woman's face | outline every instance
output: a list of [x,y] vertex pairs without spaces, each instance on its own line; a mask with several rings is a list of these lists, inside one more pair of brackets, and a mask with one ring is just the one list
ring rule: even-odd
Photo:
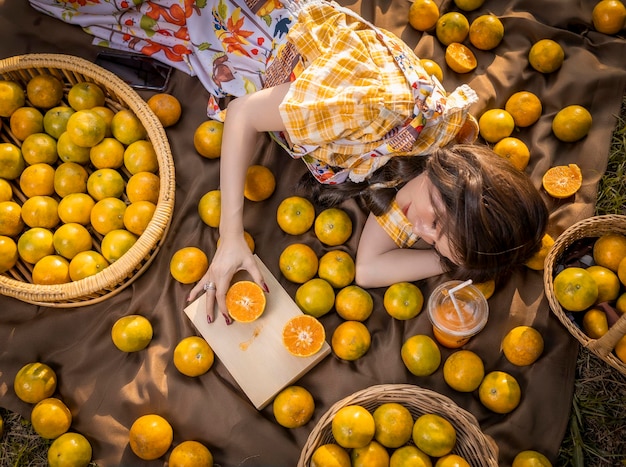
[[412,226],[412,231],[424,241],[430,245],[442,256],[447,258],[454,263],[458,262],[455,253],[451,247],[448,236],[442,233],[441,219],[437,218],[435,206],[440,213],[442,209],[442,202],[439,194],[425,173],[416,177],[401,188],[396,197],[398,204]]

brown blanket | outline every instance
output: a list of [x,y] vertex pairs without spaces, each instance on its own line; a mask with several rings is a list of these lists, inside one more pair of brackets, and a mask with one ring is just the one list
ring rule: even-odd
[[[128,444],[128,428],[139,415],[159,412],[174,426],[174,444],[193,438],[209,446],[220,466],[294,466],[309,434],[322,414],[336,401],[367,386],[388,383],[411,383],[443,393],[476,416],[483,430],[498,443],[501,465],[509,465],[517,451],[536,448],[555,461],[570,415],[578,343],[551,313],[543,290],[541,273],[522,268],[489,299],[491,314],[486,329],[466,346],[483,357],[487,370],[502,369],[519,379],[523,393],[521,405],[509,415],[495,415],[481,406],[476,393],[462,394],[450,390],[443,381],[441,370],[429,377],[414,377],[406,370],[398,354],[403,340],[416,333],[431,333],[425,312],[407,323],[391,319],[381,306],[384,289],[374,289],[375,311],[366,323],[372,335],[372,348],[362,359],[350,364],[330,355],[297,382],[311,391],[317,404],[314,417],[305,427],[289,431],[275,423],[270,406],[257,412],[219,360],[207,375],[197,378],[183,377],[172,364],[172,351],[179,339],[197,333],[182,311],[190,288],[175,281],[168,272],[171,255],[182,246],[197,245],[213,255],[218,232],[204,225],[196,214],[197,202],[204,193],[219,186],[218,161],[203,160],[194,150],[191,134],[205,118],[207,94],[196,79],[176,71],[167,91],[182,100],[183,119],[168,131],[176,168],[176,204],[166,241],[149,269],[126,290],[97,304],[69,309],[37,306],[0,296],[0,405],[29,417],[31,406],[18,400],[11,387],[17,370],[27,362],[44,361],[55,369],[59,378],[57,393],[68,405],[74,417],[73,429],[85,435],[94,447],[94,461],[101,465],[162,465],[162,461],[143,462],[133,455]],[[431,57],[442,63],[448,90],[466,81],[479,93],[480,101],[473,110],[477,116],[487,108],[502,107],[510,94],[525,88],[539,94],[545,107],[540,122],[516,133],[532,149],[528,171],[539,187],[542,174],[552,165],[579,163],[584,177],[583,187],[573,198],[560,201],[545,197],[551,212],[550,233],[556,237],[568,226],[593,214],[597,183],[606,167],[610,137],[626,83],[626,40],[597,33],[590,25],[591,11],[596,1],[524,0],[487,1],[481,11],[468,14],[470,20],[487,10],[502,18],[506,31],[502,44],[493,52],[479,52],[476,72],[460,76],[445,67],[442,46],[431,34],[421,34],[407,26],[408,0],[343,0],[343,4],[402,37],[421,57]],[[91,37],[79,29],[35,12],[26,1],[8,0],[0,3],[0,58],[27,53],[67,53],[93,60],[99,48],[90,45]],[[278,203],[293,192],[293,183],[305,169],[300,162],[291,160],[266,138],[261,138],[255,162],[269,166],[278,178],[278,189],[268,201],[245,205],[245,225],[256,241],[257,253],[292,295],[297,287],[280,277],[277,262],[281,250],[294,239],[280,231],[274,219]],[[508,363],[499,349],[504,333],[517,324],[534,325],[545,337],[546,348],[538,363],[520,369]],[[145,351],[124,355],[111,344],[110,331],[116,318],[133,313],[143,314],[152,321],[156,336]],[[573,103],[584,105],[593,115],[593,127],[586,139],[574,144],[559,143],[550,132],[551,119],[560,108]],[[544,38],[552,38],[563,44],[567,58],[561,70],[548,76],[530,69],[526,56],[532,42]],[[355,231],[345,247],[354,254],[365,215],[353,203],[345,205],[355,222]],[[329,336],[341,320],[334,312],[321,319]],[[426,297],[441,277],[419,283]],[[316,246],[320,255],[324,250],[309,232],[301,240]],[[444,0],[440,6],[443,12],[454,8],[452,0]]]

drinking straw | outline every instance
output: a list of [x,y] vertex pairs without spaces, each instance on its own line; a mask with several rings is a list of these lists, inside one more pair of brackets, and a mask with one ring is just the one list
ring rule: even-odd
[[472,284],[472,280],[470,279],[448,290],[448,294],[462,324],[465,324],[464,316],[460,309],[455,297],[454,293],[463,288],[471,284]]

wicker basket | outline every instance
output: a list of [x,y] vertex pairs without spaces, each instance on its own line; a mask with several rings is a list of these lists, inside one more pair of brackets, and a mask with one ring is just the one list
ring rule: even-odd
[[594,339],[587,336],[562,308],[555,296],[553,285],[553,280],[559,265],[568,249],[575,242],[586,238],[593,239],[609,233],[617,233],[626,235],[626,216],[620,215],[603,215],[589,218],[579,222],[567,229],[558,237],[546,258],[544,273],[544,282],[545,292],[553,312],[573,336],[586,348],[623,374],[626,374],[626,365],[612,353],[617,343],[626,333],[626,315],[622,315],[610,328],[608,332],[600,338]]
[[404,405],[411,413],[414,419],[426,413],[435,413],[448,419],[455,427],[457,434],[457,441],[453,452],[463,457],[474,467],[482,466],[497,467],[497,447],[492,439],[483,434],[474,416],[460,407],[447,397],[433,391],[409,384],[386,384],[373,386],[357,392],[335,403],[321,418],[310,434],[304,447],[297,465],[299,467],[309,467],[311,458],[315,450],[321,445],[334,442],[331,425],[333,417],[342,408],[348,405],[360,405],[372,412],[383,403],[394,402]]
[[[111,265],[95,275],[76,281],[59,285],[35,285],[31,283],[32,266],[19,260],[17,265],[0,276],[0,293],[34,304],[53,307],[73,307],[96,303],[119,292],[145,271],[158,251],[169,227],[174,204],[175,186],[174,167],[169,144],[162,125],[143,99],[128,85],[112,73],[82,58],[60,54],[29,54],[0,60],[0,78],[19,82],[25,87],[29,79],[38,74],[51,74],[62,80],[66,94],[72,85],[85,81],[94,82],[100,85],[107,95],[105,105],[115,112],[125,107],[133,111],[141,121],[156,152],[159,166],[160,192],[153,217],[146,229],[129,251]],[[7,125],[3,125],[0,135],[0,142],[10,142],[19,146],[20,142],[13,137]],[[12,182],[15,202],[22,204],[25,199],[19,188],[19,184]],[[96,244],[100,244],[101,237],[93,233]]]

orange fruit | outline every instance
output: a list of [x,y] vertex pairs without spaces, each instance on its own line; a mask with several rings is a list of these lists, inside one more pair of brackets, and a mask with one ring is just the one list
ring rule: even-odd
[[161,416],[156,414],[147,414],[136,419],[131,426],[129,433],[129,442],[131,449],[135,455],[144,460],[154,460],[164,455],[171,446],[173,439],[173,429],[169,422]]
[[0,117],[10,117],[13,112],[19,108],[24,106],[26,97],[24,89],[22,88],[20,84],[14,81],[6,80],[0,80]]
[[63,105],[61,105],[48,110],[44,113],[43,124],[45,133],[56,139],[58,139],[62,133],[66,131],[68,118],[76,111],[70,107]]
[[15,237],[21,233],[24,228],[24,222],[21,216],[22,207],[17,203],[13,201],[4,201],[0,203],[0,235],[11,237]]
[[197,152],[203,157],[210,159],[220,158],[221,152],[221,148],[223,129],[223,123],[218,121],[208,120],[199,125],[194,132],[193,139],[194,146]]
[[436,25],[440,15],[440,11],[436,2],[432,0],[415,0],[411,5],[409,9],[408,18],[409,24],[418,31],[424,31],[432,29]]
[[592,11],[592,20],[594,28],[599,32],[606,34],[616,34],[623,29],[626,21],[626,8],[622,2],[618,0],[600,0],[594,7]]
[[202,196],[198,204],[198,214],[204,223],[211,227],[219,227],[221,212],[221,192],[218,188],[214,190],[211,190]]
[[124,229],[124,216],[127,206],[121,199],[112,197],[108,198],[105,198],[95,203],[90,212],[90,222],[93,229],[101,235],[105,235],[114,230],[120,229]]
[[436,23],[436,37],[445,47],[452,43],[461,43],[468,37],[470,24],[465,15],[459,12],[451,11],[440,16]]
[[542,185],[548,194],[555,198],[564,199],[574,195],[581,188],[583,179],[581,170],[577,164],[567,164],[569,165],[556,166],[549,169],[545,172],[542,178]]
[[520,91],[511,95],[507,100],[505,104],[505,110],[511,114],[516,126],[521,127],[528,127],[535,123],[540,117],[543,109],[541,101],[537,95],[529,91]]
[[353,259],[347,251],[339,250],[330,250],[319,258],[318,271],[319,277],[326,280],[335,288],[341,288],[346,287],[352,283],[355,277],[355,264]]
[[173,355],[173,362],[178,371],[187,376],[194,377],[204,374],[211,368],[214,362],[214,352],[206,340],[198,336],[188,336],[179,341],[174,350]]
[[125,145],[128,146],[137,141],[145,139],[147,136],[147,132],[140,119],[129,109],[121,109],[115,113],[111,121],[111,128],[112,136]]
[[74,162],[83,165],[87,165],[90,160],[90,148],[77,145],[71,138],[69,133],[66,131],[60,135],[57,141],[57,151],[58,157],[64,162]]
[[76,467],[86,467],[90,464],[92,456],[92,447],[86,437],[79,433],[68,432],[63,434],[54,440],[48,449],[47,457],[48,463],[50,467],[65,467],[69,466]]
[[293,385],[285,388],[279,392],[273,401],[272,408],[273,414],[277,422],[282,426],[291,429],[303,426],[308,423],[314,413],[315,405],[313,397],[309,391],[300,386]]
[[483,361],[475,352],[468,350],[459,350],[450,354],[446,359],[443,366],[443,371],[444,381],[453,389],[460,392],[472,392],[478,388],[485,374],[484,365]]
[[40,362],[34,362],[26,364],[19,369],[14,378],[14,390],[17,397],[24,402],[33,404],[50,397],[54,394],[57,384],[57,377],[55,371],[47,364]]
[[152,218],[156,209],[156,205],[149,201],[138,201],[128,205],[124,213],[123,221],[125,229],[137,235],[143,234]]
[[541,73],[551,73],[560,68],[564,60],[565,56],[563,48],[556,42],[550,39],[543,39],[536,42],[531,46],[528,57],[529,62],[532,68]]
[[535,270],[543,270],[544,268],[545,259],[549,253],[551,248],[554,244],[554,239],[548,234],[544,234],[541,245],[540,250],[535,253],[525,264],[528,268]]
[[227,309],[230,316],[236,321],[243,323],[250,323],[262,316],[266,306],[266,299],[265,294],[261,286],[252,281],[242,280],[232,284],[227,291],[225,300]]
[[213,456],[209,449],[200,442],[192,440],[186,440],[174,447],[168,459],[168,467],[213,467]]
[[124,192],[125,188],[125,182],[120,172],[114,169],[105,168],[96,170],[89,175],[87,182],[87,192],[96,202],[106,198],[120,198]]
[[389,467],[432,467],[432,462],[430,457],[413,445],[406,445],[394,450],[391,455],[390,460]]
[[626,255],[626,236],[618,233],[602,234],[595,242],[593,248],[593,257],[596,264],[607,268],[614,272],[617,272],[621,261]]
[[103,106],[105,103],[105,95],[103,89],[98,84],[90,82],[80,82],[73,85],[68,92],[67,99],[70,106],[76,111],[90,109],[97,106]]
[[13,189],[11,185],[7,180],[0,178],[0,202],[12,200],[13,196]]
[[435,467],[471,467],[468,461],[456,454],[449,454],[445,456],[440,458],[439,458],[435,464]]
[[103,140],[106,132],[106,123],[102,117],[97,113],[90,110],[78,110],[70,116],[67,122],[66,133],[72,142],[76,145],[85,148],[91,148]]
[[28,136],[22,143],[21,149],[23,158],[27,164],[32,165],[39,163],[55,164],[58,160],[57,145],[57,141],[51,136],[45,133],[35,133]]
[[109,138],[113,136],[112,135],[111,125],[115,112],[111,108],[104,106],[96,106],[89,109],[96,113],[101,117],[102,117],[105,122],[105,138]]
[[158,169],[158,158],[155,150],[151,142],[146,140],[138,140],[128,145],[123,155],[124,165],[131,174],[135,174],[141,172],[149,172],[156,173]]
[[117,169],[123,166],[124,160],[124,145],[114,138],[110,137],[105,137],[102,141],[90,148],[89,157],[91,164],[97,169],[102,169],[106,168],[111,169]]
[[47,74],[41,74],[33,77],[27,82],[26,93],[28,99],[33,106],[44,109],[49,109],[60,104],[64,94],[62,81],[54,76]]
[[87,193],[72,193],[60,199],[58,207],[58,212],[61,222],[66,223],[78,223],[82,225],[86,225],[90,224],[90,217],[91,211],[95,204],[95,201]]
[[133,203],[139,201],[148,201],[157,204],[160,190],[160,179],[157,174],[149,172],[138,172],[129,178],[126,184],[126,195],[130,203]]
[[438,63],[433,60],[429,59],[420,59],[420,63],[426,72],[429,76],[434,76],[441,82],[443,82],[443,71]]
[[546,456],[539,452],[534,450],[525,450],[518,453],[513,460],[512,467],[552,467],[552,464]]
[[8,180],[13,180],[18,178],[26,166],[22,153],[19,147],[11,143],[0,143],[0,178]]
[[406,339],[401,348],[401,357],[403,362],[407,368],[413,375],[420,376],[427,376],[433,373],[439,368],[441,361],[441,353],[438,346],[433,339],[426,335],[417,334]]
[[280,228],[285,232],[291,235],[300,235],[308,231],[312,226],[315,219],[315,209],[313,205],[308,199],[298,196],[292,196],[282,200],[277,209],[277,222]]
[[40,133],[44,132],[43,123],[43,114],[37,109],[33,107],[20,107],[11,114],[9,121],[9,126],[13,134],[18,140],[23,141],[31,134]]
[[591,128],[593,119],[589,111],[585,108],[579,105],[569,105],[558,111],[552,122],[552,130],[555,136],[560,140],[564,142],[575,142],[586,136]]
[[209,264],[208,258],[205,252],[198,247],[188,246],[177,250],[172,256],[170,263],[170,272],[173,278],[179,282],[185,284],[190,284],[198,281],[204,275],[208,268]]
[[355,448],[350,452],[351,462],[353,467],[386,467],[389,465],[390,457],[386,449],[382,445],[375,441],[372,441],[365,446]]
[[492,50],[500,44],[504,35],[504,26],[498,17],[492,14],[485,14],[474,19],[470,25],[469,30],[469,39],[472,45],[481,50]]
[[325,280],[318,277],[314,277],[298,287],[295,296],[295,302],[304,313],[318,318],[329,312],[333,307],[335,300],[335,292],[332,286]]
[[487,300],[494,294],[496,285],[494,279],[492,279],[487,281],[479,283],[473,283],[472,285],[480,291]]
[[96,274],[105,269],[109,264],[107,260],[101,254],[96,251],[90,250],[77,253],[71,260],[69,266],[69,274],[72,281],[77,281]]
[[245,180],[244,191],[245,198],[252,201],[261,201],[265,200],[271,196],[275,189],[276,183],[274,175],[270,169],[261,165],[252,165],[248,167]]
[[282,339],[284,347],[294,356],[304,357],[308,357],[313,355],[320,351],[325,341],[325,331],[323,326],[316,317],[304,314],[298,315],[288,320],[282,331]]
[[388,448],[397,448],[407,443],[411,438],[413,425],[414,421],[410,411],[404,405],[394,402],[388,402],[380,405],[374,410],[373,415],[375,426],[375,433],[374,437],[377,442]]
[[168,127],[172,126],[178,122],[181,116],[182,110],[181,105],[178,99],[172,95],[167,93],[156,93],[147,100],[147,105],[154,113],[163,126],[164,127]]
[[617,271],[618,280],[619,280],[621,284],[626,286],[626,256],[620,260],[618,264]]
[[490,143],[496,143],[504,138],[509,137],[513,132],[515,125],[513,118],[510,113],[503,109],[494,108],[496,109],[490,109],[484,112],[479,119],[479,129],[481,137],[486,141]]
[[364,407],[360,405],[347,405],[336,411],[331,423],[331,428],[332,434],[335,440],[340,446],[348,449],[363,447],[370,443],[373,440],[375,432],[375,423],[373,415]]
[[318,239],[324,244],[328,246],[338,246],[344,244],[350,237],[352,233],[352,222],[347,212],[339,208],[327,208],[320,213],[316,218],[314,224],[314,232]]
[[113,263],[121,257],[134,245],[137,240],[137,236],[134,234],[124,229],[115,229],[105,234],[105,235],[101,242],[101,250],[102,254],[109,263]]
[[111,330],[111,336],[113,343],[120,351],[129,353],[139,351],[145,349],[151,341],[153,336],[153,328],[151,323],[146,317],[136,314],[119,317],[114,323]]
[[338,358],[348,361],[353,361],[358,359],[365,355],[371,346],[371,334],[365,325],[358,321],[344,321],[336,327],[332,335],[331,342],[331,346],[334,353]]
[[454,0],[455,5],[460,9],[464,11],[473,11],[481,7],[483,4],[485,0]]
[[4,273],[14,267],[19,257],[18,248],[15,242],[12,238],[6,236],[0,235],[0,273]]
[[616,300],[620,292],[621,284],[619,277],[615,272],[605,267],[597,265],[593,265],[586,269],[592,276],[598,286],[598,294],[597,303]]
[[615,307],[616,311],[620,313],[621,314],[626,314],[626,292],[623,292],[618,298],[616,302]]
[[445,60],[448,66],[454,71],[458,73],[467,73],[473,71],[477,66],[477,61],[475,56],[471,49],[460,43],[453,42],[446,47],[445,56]]
[[390,285],[385,292],[383,299],[383,305],[388,314],[394,318],[401,320],[405,320],[413,318],[421,312],[423,306],[424,300],[422,292],[415,284],[408,282],[400,282]]
[[332,443],[328,443],[319,446],[312,452],[310,466],[313,467],[351,467],[351,461],[348,452],[343,448],[337,444]]
[[54,228],[60,223],[60,219],[58,215],[58,201],[54,198],[50,196],[34,196],[27,199],[22,205],[21,212],[22,218],[25,224],[30,227],[42,227],[50,229]]
[[626,336],[622,336],[615,346],[614,351],[617,357],[624,363],[626,363]]
[[49,255],[40,259],[34,266],[32,272],[32,284],[49,285],[54,285],[67,283],[71,281],[69,274],[69,263],[67,259],[59,255]]
[[87,193],[87,182],[89,175],[86,169],[80,164],[73,162],[64,162],[57,166],[54,179],[54,184],[55,192],[62,198],[72,193]]
[[76,223],[68,223],[60,226],[53,234],[53,242],[56,253],[70,260],[77,254],[82,251],[90,250],[93,246],[93,243],[91,235],[87,228],[80,224]]
[[505,137],[497,142],[493,147],[493,151],[513,164],[518,170],[523,171],[528,165],[530,157],[530,152],[526,144],[516,137]]
[[598,339],[608,332],[609,327],[606,313],[602,309],[596,308],[592,308],[585,312],[583,317],[582,324],[583,329],[587,336],[593,339]]
[[365,321],[372,314],[374,303],[372,295],[366,290],[355,284],[343,288],[337,292],[335,299],[335,308],[339,316],[345,320],[360,321]]
[[540,332],[530,326],[521,325],[513,328],[506,334],[502,342],[502,351],[509,362],[517,366],[525,366],[533,364],[542,355],[544,348],[544,340]]
[[512,412],[519,404],[521,399],[521,389],[516,379],[511,375],[502,371],[492,371],[485,376],[479,388],[479,398],[482,404],[491,411],[501,414]]
[[296,283],[303,284],[314,277],[317,273],[319,261],[315,251],[308,245],[301,243],[295,243],[287,246],[281,253],[279,259],[279,268],[284,277],[290,281]]
[[58,437],[69,430],[72,420],[71,412],[64,402],[57,398],[51,397],[40,401],[33,407],[30,418],[32,426],[36,433],[46,439],[54,439]]
[[423,452],[432,457],[441,457],[447,455],[455,446],[457,437],[455,428],[447,419],[440,415],[432,413],[425,413],[417,418],[414,424],[412,432],[412,439],[416,446]]
[[568,267],[558,273],[553,282],[555,296],[562,307],[569,311],[582,311],[590,307],[596,302],[598,295],[598,287],[592,275],[585,269],[578,267]]

